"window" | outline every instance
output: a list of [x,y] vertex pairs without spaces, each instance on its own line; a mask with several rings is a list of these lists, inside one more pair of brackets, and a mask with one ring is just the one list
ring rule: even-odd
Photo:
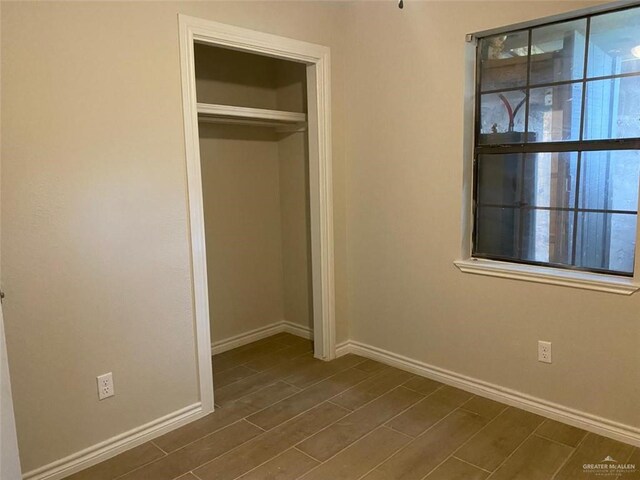
[[620,10],[593,14],[478,38],[476,56],[476,74],[472,256],[476,258],[554,267],[633,277],[638,210],[638,196],[640,173],[640,7],[628,7]]

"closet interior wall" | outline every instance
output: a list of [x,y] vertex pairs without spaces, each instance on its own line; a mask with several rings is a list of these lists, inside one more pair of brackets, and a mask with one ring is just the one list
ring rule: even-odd
[[[312,313],[307,131],[283,133],[272,127],[260,127],[199,121],[199,125],[211,330],[214,344],[284,320],[309,330],[313,329]],[[195,44],[196,86],[198,102],[306,113],[306,67],[302,64],[207,45]]]

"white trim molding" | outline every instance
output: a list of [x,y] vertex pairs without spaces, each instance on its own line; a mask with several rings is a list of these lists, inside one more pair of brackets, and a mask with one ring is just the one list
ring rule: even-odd
[[211,348],[214,355],[245,345],[282,332],[286,332],[307,339],[313,339],[313,330],[298,324],[284,320],[254,329],[250,331],[221,340],[212,343]]
[[283,321],[270,324],[266,326],[257,328],[247,332],[214,342],[211,343],[212,353],[215,355],[262,339],[284,331]]
[[470,258],[471,259],[454,261],[454,263],[462,272],[504,278],[584,289],[626,295],[630,295],[640,289],[640,285],[635,282],[633,278],[587,272],[575,270],[562,269],[480,259]]
[[314,333],[313,329],[285,320],[283,323],[283,331],[291,334],[297,336],[307,339],[312,340],[314,339]]
[[196,403],[154,420],[148,423],[111,438],[68,456],[23,474],[23,480],[58,480],[106,460],[116,455],[162,435],[172,430],[203,417],[207,413],[203,411],[201,403]]
[[441,368],[400,355],[377,347],[354,341],[348,341],[340,344],[337,349],[338,357],[350,353],[357,354],[403,370],[447,384],[484,397],[580,428],[597,434],[640,447],[640,428],[624,424],[558,404],[514,390]]
[[213,411],[213,386],[210,357],[212,352],[210,333],[205,240],[198,125],[198,110],[195,79],[194,42],[304,63],[306,67],[307,85],[307,115],[311,244],[314,333],[314,357],[329,361],[335,357],[335,317],[332,174],[330,68],[330,51],[328,47],[183,15],[179,15],[180,47],[188,195],[195,310],[201,398],[204,410]]

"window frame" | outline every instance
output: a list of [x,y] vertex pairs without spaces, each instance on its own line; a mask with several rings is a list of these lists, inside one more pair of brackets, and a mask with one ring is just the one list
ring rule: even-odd
[[[604,273],[573,266],[558,266],[526,261],[493,259],[474,255],[473,250],[475,230],[475,209],[477,166],[476,155],[480,153],[524,153],[603,150],[612,146],[614,150],[631,149],[640,149],[640,139],[588,140],[513,144],[508,146],[477,146],[475,140],[480,132],[480,119],[478,113],[480,98],[480,82],[476,82],[479,65],[478,44],[480,38],[526,30],[530,38],[532,28],[554,24],[632,8],[640,6],[640,0],[624,0],[565,13],[467,35],[465,53],[465,69],[463,171],[463,206],[462,245],[461,258],[453,262],[462,272],[566,286],[629,295],[640,289],[640,224],[636,230],[636,239],[633,275],[627,275],[610,272]],[[553,85],[582,82],[584,98],[588,81],[609,78],[609,76],[587,80],[586,75],[582,79],[563,82],[553,82]],[[588,49],[588,40],[584,48]],[[532,88],[528,83],[526,88]]]

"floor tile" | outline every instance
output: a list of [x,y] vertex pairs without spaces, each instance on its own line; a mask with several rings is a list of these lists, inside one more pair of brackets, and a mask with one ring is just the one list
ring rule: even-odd
[[575,448],[582,440],[587,433],[587,432],[581,429],[555,421],[547,418],[541,426],[536,430],[536,435],[550,439],[567,445]]
[[363,436],[423,398],[419,393],[400,387],[371,402],[301,443],[298,448],[318,460],[324,461]]
[[503,412],[482,431],[459,450],[454,456],[486,470],[493,471],[529,436],[544,419],[537,415],[518,409],[510,407]]
[[631,455],[625,463],[628,465],[633,465],[630,469],[619,475],[616,480],[640,480],[640,448],[634,448]]
[[426,476],[424,480],[483,480],[488,477],[489,473],[482,470],[476,467],[461,461],[453,457],[451,457]]
[[370,359],[369,358],[355,367],[361,370],[371,373],[379,371],[389,367],[384,364]]
[[284,381],[300,388],[305,388],[346,369],[351,368],[364,361],[364,358],[354,355],[346,355],[330,362],[318,361],[302,369],[291,375],[284,377]]
[[404,384],[405,387],[423,394],[427,395],[432,393],[439,388],[443,386],[443,384],[439,382],[423,377],[416,377],[410,380]]
[[303,344],[307,344],[312,343],[312,341],[290,333],[286,332],[282,332],[271,337],[274,341],[290,346],[295,346]]
[[409,442],[410,438],[385,427],[380,427],[341,452],[304,476],[301,480],[350,480],[359,478]]
[[292,448],[275,457],[239,478],[238,480],[295,480],[299,478],[307,472],[321,464],[312,459],[307,455],[294,448]]
[[295,358],[281,362],[271,367],[267,370],[247,378],[245,378],[224,387],[216,389],[214,393],[216,402],[224,406],[246,395],[250,394],[276,382],[281,380],[292,371],[320,361],[309,356],[306,356],[299,359]]
[[172,480],[182,475],[238,446],[264,432],[260,429],[242,420],[194,442],[152,463],[146,465],[125,475],[121,480]]
[[285,348],[267,352],[245,363],[244,366],[259,371],[265,371],[272,367],[285,361],[300,357],[304,355],[312,358],[313,351],[311,342],[305,341],[306,343],[293,346],[288,346]]
[[163,457],[164,453],[156,446],[149,442],[143,444],[89,468],[68,477],[67,480],[111,480],[132,470],[153,461]]
[[268,430],[321,403],[366,379],[369,374],[360,370],[352,369],[347,369],[300,392],[268,407],[248,417],[248,421]]
[[420,436],[415,439],[363,478],[367,480],[421,480],[447,458],[461,445],[486,425],[487,420],[475,414],[461,410],[456,410],[440,422]]
[[232,383],[236,381],[256,374],[258,372],[243,365],[235,367],[219,373],[214,373],[214,388],[220,388]]
[[471,394],[449,386],[445,386],[425,398],[386,424],[394,429],[411,436],[417,436],[419,435],[471,398]]
[[[333,398],[331,401],[348,409],[354,410],[373,400],[383,394],[397,387],[412,377],[412,374],[390,367],[386,367],[383,369],[373,370],[369,369],[367,370],[375,372],[375,375],[361,383]],[[359,369],[360,365],[356,365],[355,369]]]
[[244,396],[255,392],[280,380],[280,378],[269,371],[266,371],[238,381],[224,387],[216,389],[215,393],[216,402],[223,406],[235,401]]
[[193,471],[201,480],[230,480],[242,475],[283,452],[313,434],[336,421],[348,413],[346,409],[329,403],[325,403],[267,432],[236,449]]
[[592,433],[588,433],[584,440],[573,454],[568,461],[556,476],[555,480],[572,480],[589,479],[593,480],[595,475],[592,470],[585,470],[583,466],[586,464],[600,464],[606,457],[610,457],[619,462],[624,462],[632,452],[633,447],[629,445],[607,438]]
[[507,405],[479,396],[475,396],[463,405],[462,408],[477,414],[489,420],[493,419],[507,408]]
[[573,449],[571,447],[564,445],[533,435],[528,438],[506,461],[492,476],[490,480],[546,480],[550,479],[572,453]]
[[275,341],[270,337],[213,356],[213,369],[219,373],[228,369],[236,367],[243,364],[268,352],[272,352],[277,350],[286,348],[287,346],[281,343]]
[[235,422],[244,417],[262,409],[297,392],[297,388],[281,382],[277,382],[248,396],[244,397],[229,405],[217,408],[213,413],[170,432],[153,440],[164,452],[172,452],[200,438]]

